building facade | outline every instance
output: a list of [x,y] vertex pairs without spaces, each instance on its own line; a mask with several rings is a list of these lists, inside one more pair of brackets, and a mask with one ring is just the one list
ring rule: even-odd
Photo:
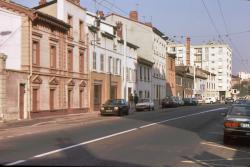
[[[58,7],[57,1],[46,2],[42,3],[34,9],[27,8],[12,2],[0,1],[0,7],[5,12],[2,16],[7,27],[10,23],[10,17],[15,18],[18,25],[8,41],[16,41],[15,45],[5,44],[3,52],[7,55],[6,66],[6,70],[9,74],[7,80],[10,81],[7,87],[7,106],[6,117],[12,117],[7,119],[21,119],[38,117],[47,115],[84,112],[88,111],[88,82],[87,51],[86,38],[84,26],[72,26],[74,22],[78,25],[83,23],[76,19],[75,22],[68,17],[69,23],[57,18],[57,13],[53,12],[54,8]],[[67,5],[77,9],[75,11],[80,8],[76,2],[71,1],[67,1]],[[41,12],[43,8],[48,11],[48,14]],[[14,63],[8,62],[15,59]],[[19,92],[17,95],[11,92]],[[47,10],[48,7],[53,10]],[[56,14],[54,16],[49,14]],[[59,12],[59,10],[54,10]]]
[[[138,13],[135,11],[131,11],[129,18],[118,15],[113,13],[107,16],[106,15],[106,20],[114,24],[118,22],[122,23],[124,27],[124,31],[126,31],[126,39],[139,47],[137,52],[138,56],[137,62],[138,66],[137,74],[138,78],[138,93],[140,98],[151,98],[157,101],[159,101],[166,96],[166,72],[165,74],[167,68],[166,61],[167,54],[166,49],[166,42],[163,36],[164,34],[154,27],[149,23],[144,23],[140,22],[138,18]],[[140,39],[143,35],[143,40]]]
[[[215,88],[218,93],[218,98],[222,100],[226,97],[230,97],[231,87],[232,64],[232,51],[229,46],[225,44],[213,43],[211,42],[207,44],[201,45],[190,45],[190,44],[190,40],[191,39],[187,40],[187,45],[176,45],[177,58],[176,65],[188,65],[195,66],[202,69],[210,72],[216,75],[215,78]],[[190,46],[190,50],[188,46],[189,44]],[[190,55],[187,54],[190,53]]]

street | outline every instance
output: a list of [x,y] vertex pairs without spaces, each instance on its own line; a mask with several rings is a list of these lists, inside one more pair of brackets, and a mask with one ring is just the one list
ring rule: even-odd
[[[231,145],[225,145],[222,143],[223,133],[223,117],[220,113],[226,111],[228,106],[219,104],[214,105],[190,106],[189,107],[169,108],[159,111],[141,112],[137,112],[131,115],[123,117],[99,117],[94,122],[87,124],[82,123],[80,118],[76,121],[72,120],[64,123],[56,122],[44,125],[39,128],[44,130],[36,133],[37,129],[33,129],[29,127],[23,128],[17,133],[30,132],[25,135],[21,135],[10,138],[0,138],[0,164],[5,165],[34,165],[45,166],[49,165],[58,166],[111,166],[144,167],[155,166],[168,167],[177,166],[181,167],[196,166],[219,166],[246,167],[250,165],[250,148],[249,144],[245,142],[237,141]],[[11,128],[8,133],[12,133]]]

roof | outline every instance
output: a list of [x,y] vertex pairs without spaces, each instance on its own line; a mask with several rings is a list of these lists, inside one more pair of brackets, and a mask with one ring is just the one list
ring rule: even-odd
[[141,24],[150,28],[153,28],[145,23],[131,19],[127,17],[114,13],[112,13],[104,17],[109,17],[113,15],[126,19],[130,21],[131,21]]
[[47,23],[57,27],[66,31],[67,30],[71,27],[66,23],[52,16],[41,12],[34,9],[29,8],[19,4],[11,1],[11,2],[0,1],[0,7],[4,7],[8,9],[12,9],[16,11],[21,13],[25,13],[33,22],[39,20],[43,21]]
[[[57,0],[54,0],[50,1],[42,5],[39,5],[35,7],[32,8],[37,10],[38,9],[39,9],[49,6],[53,4],[57,3]],[[72,2],[73,1],[67,0],[69,2],[76,6],[77,6],[82,9],[86,11],[86,8],[83,7],[77,4]]]

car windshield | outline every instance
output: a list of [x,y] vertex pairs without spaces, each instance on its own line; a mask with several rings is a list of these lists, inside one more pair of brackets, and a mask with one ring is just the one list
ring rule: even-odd
[[106,101],[105,105],[113,105],[122,104],[125,102],[121,99],[111,99],[107,101]]
[[246,116],[250,116],[250,105],[248,106],[233,106],[230,112],[229,111],[229,115],[233,115]]
[[148,99],[140,99],[139,102],[140,103],[150,102],[150,100]]

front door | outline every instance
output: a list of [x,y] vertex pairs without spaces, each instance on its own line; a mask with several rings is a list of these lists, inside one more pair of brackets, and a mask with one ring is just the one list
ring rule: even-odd
[[54,95],[55,89],[50,89],[50,109],[51,111],[54,110]]
[[101,102],[102,92],[102,85],[98,84],[99,85],[94,85],[94,111],[99,111],[101,106]]
[[72,95],[72,90],[68,90],[68,108],[70,111],[71,107],[71,95],[72,97],[71,93]]
[[33,89],[32,103],[32,110],[33,112],[37,112],[38,100],[38,89]]
[[19,99],[19,107],[20,119],[24,119],[24,100],[25,88],[25,84],[20,84],[20,88]]

